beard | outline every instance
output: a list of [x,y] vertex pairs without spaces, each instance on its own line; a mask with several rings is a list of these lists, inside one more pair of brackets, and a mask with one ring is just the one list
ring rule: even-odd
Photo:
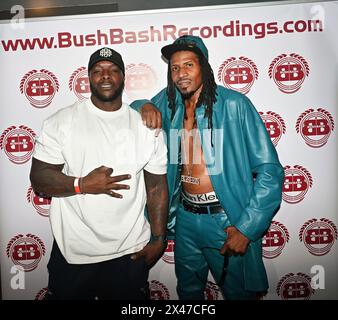
[[193,92],[182,93],[181,91],[181,96],[183,100],[187,100],[191,98],[194,94],[196,91],[191,91]]
[[198,91],[199,91],[202,86],[202,83],[201,85],[196,88],[197,89],[190,91],[185,90],[187,89],[180,89],[177,85],[176,87],[179,91],[183,100],[184,102],[184,100],[188,100]]
[[113,101],[121,95],[124,89],[124,82],[120,83],[122,84],[110,95],[108,96],[102,95],[90,82],[90,87],[92,95],[96,97],[99,100],[103,102],[111,102]]

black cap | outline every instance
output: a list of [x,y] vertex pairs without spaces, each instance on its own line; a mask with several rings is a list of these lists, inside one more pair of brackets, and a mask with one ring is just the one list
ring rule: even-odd
[[90,57],[88,65],[88,73],[90,70],[97,62],[102,61],[109,61],[113,63],[119,67],[123,73],[124,74],[125,74],[125,70],[124,63],[120,54],[114,50],[110,48],[105,47],[100,49],[99,49],[93,53]]

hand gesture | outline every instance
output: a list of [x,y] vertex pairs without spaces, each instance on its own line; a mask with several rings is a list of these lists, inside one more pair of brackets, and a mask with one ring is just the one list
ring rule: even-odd
[[132,175],[126,174],[115,176],[111,176],[114,169],[103,166],[97,168],[92,171],[86,176],[81,179],[81,189],[82,193],[93,194],[106,194],[116,198],[124,198],[121,194],[114,192],[114,190],[120,190],[124,189],[126,190],[130,189],[130,186],[125,184],[119,184],[119,182],[130,179]]

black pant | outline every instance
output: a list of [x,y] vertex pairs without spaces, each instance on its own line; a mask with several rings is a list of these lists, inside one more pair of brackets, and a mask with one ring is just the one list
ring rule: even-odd
[[143,258],[135,261],[130,258],[130,254],[114,259],[102,262],[89,264],[69,264],[64,258],[57,245],[56,241],[54,241],[50,259],[48,264],[49,278],[47,300],[65,300],[84,299],[82,300],[95,299],[126,300],[145,300],[150,298],[148,279],[149,269]]

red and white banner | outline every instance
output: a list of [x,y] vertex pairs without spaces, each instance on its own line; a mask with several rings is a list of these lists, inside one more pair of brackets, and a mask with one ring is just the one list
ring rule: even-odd
[[[60,108],[89,97],[90,92],[86,68],[90,54],[101,46],[110,46],[122,54],[126,67],[125,102],[140,98],[150,98],[166,85],[167,64],[161,59],[160,49],[181,35],[192,34],[202,37],[209,50],[210,62],[218,83],[247,95],[260,113],[285,169],[285,176],[282,205],[263,238],[263,253],[270,284],[269,293],[264,299],[304,300],[337,299],[337,267],[338,208],[337,185],[337,136],[336,131],[338,104],[337,86],[338,80],[338,44],[336,40],[338,8],[338,1],[294,4],[280,2],[273,5],[227,6],[105,14],[25,20],[22,28],[18,28],[10,21],[0,24],[1,102],[0,133],[0,239],[1,283],[3,299],[42,299],[46,292],[48,277],[46,265],[50,254],[52,239],[48,218],[50,200],[38,197],[31,188],[29,178],[30,162],[36,137],[40,132],[42,121]],[[151,271],[149,279],[152,299],[177,299],[174,269],[174,242],[170,240],[165,254]],[[223,299],[211,275],[204,295],[208,299]]]

